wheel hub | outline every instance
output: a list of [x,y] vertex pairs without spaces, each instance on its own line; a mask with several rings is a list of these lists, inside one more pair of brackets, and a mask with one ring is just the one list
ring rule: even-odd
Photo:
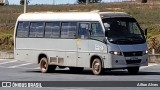
[[42,70],[46,70],[47,66],[46,62],[42,61],[41,68]]
[[100,65],[97,61],[94,65],[94,68],[95,72],[99,72],[100,66]]

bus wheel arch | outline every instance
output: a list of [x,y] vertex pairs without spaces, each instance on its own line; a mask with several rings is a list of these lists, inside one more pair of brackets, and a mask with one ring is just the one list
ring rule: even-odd
[[97,58],[100,59],[102,64],[102,67],[104,67],[104,63],[102,57],[101,57],[97,55],[93,55],[90,59],[90,68],[92,68],[92,63],[96,57]]
[[39,65],[40,61],[43,57],[47,58],[48,61],[48,58],[46,54],[42,53],[40,55],[39,53],[38,59],[38,63]]

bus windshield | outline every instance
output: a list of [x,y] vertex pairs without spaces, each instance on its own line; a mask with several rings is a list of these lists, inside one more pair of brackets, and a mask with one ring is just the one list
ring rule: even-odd
[[107,19],[103,19],[103,22],[107,33],[106,36],[110,42],[117,44],[138,44],[145,43],[145,38],[143,32],[137,22],[134,18],[105,18]]

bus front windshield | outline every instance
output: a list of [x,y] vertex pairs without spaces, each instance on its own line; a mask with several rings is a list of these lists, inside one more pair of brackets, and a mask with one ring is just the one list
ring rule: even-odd
[[134,18],[105,18],[107,19],[103,19],[103,21],[106,31],[107,32],[106,37],[108,37],[109,42],[117,44],[138,44],[145,43],[145,38],[143,32],[137,22]]

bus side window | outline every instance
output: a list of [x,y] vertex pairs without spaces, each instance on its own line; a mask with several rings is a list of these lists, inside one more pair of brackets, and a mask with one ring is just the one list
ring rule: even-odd
[[77,22],[64,22],[62,23],[61,32],[61,38],[71,38],[69,39],[73,38],[76,38],[77,30]]
[[60,34],[60,22],[47,22],[45,28],[45,37],[48,38],[59,38]]
[[89,23],[80,23],[79,28],[79,37],[82,39],[87,39],[89,36]]
[[102,28],[100,24],[101,23],[92,23],[91,26],[92,30],[91,31],[91,36],[104,36],[104,33]]
[[20,38],[24,38],[28,37],[29,27],[29,22],[20,22],[18,23],[17,32],[17,37]]
[[44,22],[32,22],[30,26],[30,32],[29,37],[43,37],[44,35]]
[[102,41],[104,40],[104,33],[100,23],[92,23],[91,26],[91,38],[94,39]]

